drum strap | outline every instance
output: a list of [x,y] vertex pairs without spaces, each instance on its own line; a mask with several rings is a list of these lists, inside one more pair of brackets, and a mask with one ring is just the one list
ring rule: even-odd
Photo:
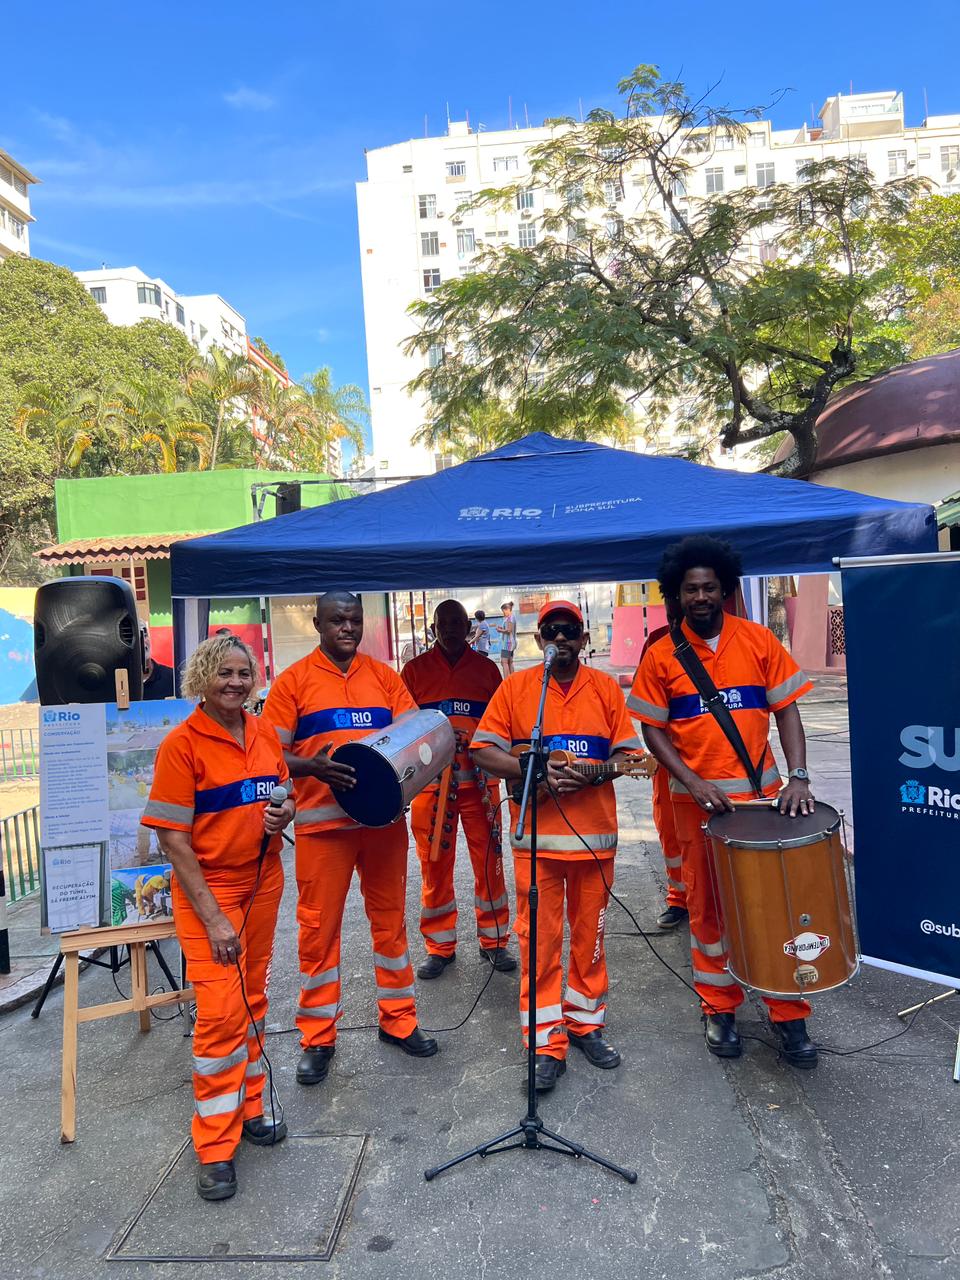
[[760,769],[752,761],[742,736],[723,698],[691,644],[679,628],[671,631],[671,638],[674,644],[674,654],[693,684],[708,710],[715,719],[746,770],[748,779],[759,797],[763,795]]

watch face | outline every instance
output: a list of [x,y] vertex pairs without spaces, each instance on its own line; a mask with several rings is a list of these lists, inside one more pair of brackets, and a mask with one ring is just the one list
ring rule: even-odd
[[809,775],[806,769],[799,768],[791,771],[789,775],[792,778],[796,778],[802,780],[808,780]]

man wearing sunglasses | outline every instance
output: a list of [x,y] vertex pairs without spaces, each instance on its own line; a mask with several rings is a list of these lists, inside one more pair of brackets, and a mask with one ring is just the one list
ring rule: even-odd
[[[601,775],[589,777],[578,766],[615,761],[623,753],[640,747],[618,685],[608,674],[583,666],[578,658],[588,639],[579,607],[567,600],[550,601],[540,610],[536,640],[541,651],[547,643],[557,645],[544,710],[544,746],[547,751],[564,751],[570,759],[568,764],[547,763],[547,794],[541,793],[537,822],[539,925],[536,1010],[528,1008],[528,956],[530,864],[529,828],[521,841],[513,839],[518,807],[511,801],[511,842],[514,853],[517,900],[516,928],[521,954],[520,1018],[525,1043],[532,1020],[537,1054],[536,1083],[539,1091],[551,1090],[564,1070],[569,1042],[575,1044],[595,1067],[607,1069],[620,1065],[620,1053],[604,1040],[607,980],[603,933],[617,839],[616,801],[610,781]],[[470,745],[476,762],[487,772],[513,782],[522,780],[521,763],[510,751],[528,745],[539,703],[543,668],[536,666],[510,676],[494,694]],[[570,931],[569,973],[565,991],[561,980],[565,899]]]

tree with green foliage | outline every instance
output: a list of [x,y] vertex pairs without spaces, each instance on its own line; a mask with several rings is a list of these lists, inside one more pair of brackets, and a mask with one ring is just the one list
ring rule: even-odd
[[[443,361],[414,378],[410,389],[430,397],[429,438],[456,448],[457,435],[486,400],[505,401],[519,434],[536,423],[601,436],[617,406],[632,406],[656,423],[679,405],[697,433],[730,448],[789,432],[796,447],[782,471],[806,474],[816,454],[815,424],[833,389],[902,358],[903,340],[882,325],[898,306],[888,244],[921,195],[921,184],[909,178],[879,184],[857,157],[809,162],[796,185],[746,186],[701,198],[686,192],[692,174],[723,135],[743,136],[760,111],[735,111],[692,98],[681,83],[661,78],[655,67],[641,66],[620,83],[621,111],[593,110],[585,121],[552,120],[549,137],[530,150],[530,178],[513,186],[480,192],[472,206],[481,209],[515,208],[527,187],[537,189],[544,206],[535,247],[482,249],[474,272],[448,281],[410,309],[420,328],[407,342],[407,351],[444,350]],[[615,211],[628,190],[631,209],[623,218]]]
[[226,436],[235,448],[239,437],[248,438],[252,451],[252,438],[250,434],[253,406],[260,387],[257,371],[251,366],[243,355],[227,352],[215,345],[204,362],[193,367],[187,373],[186,384],[189,394],[202,407],[208,407],[207,420],[213,431],[206,469],[214,470],[218,464]]

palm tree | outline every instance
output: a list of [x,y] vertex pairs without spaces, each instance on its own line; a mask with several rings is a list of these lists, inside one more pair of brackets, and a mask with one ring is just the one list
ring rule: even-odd
[[349,441],[359,453],[365,449],[364,428],[369,420],[369,408],[362,390],[354,384],[347,384],[337,387],[333,386],[330,368],[322,367],[303,381],[303,388],[314,418],[315,428],[305,445],[304,458],[310,465],[309,469],[322,471],[328,469],[329,445],[334,442]]
[[207,466],[211,470],[216,467],[225,430],[231,427],[249,426],[252,414],[251,405],[255,402],[259,387],[259,380],[255,371],[243,355],[226,352],[214,345],[205,363],[189,371],[186,379],[188,391],[195,402],[201,402],[205,391],[212,402],[212,437]]
[[315,426],[314,412],[303,388],[296,384],[286,385],[268,373],[262,372],[260,376],[260,388],[256,396],[253,432],[255,440],[255,466],[262,467],[277,459],[290,461],[297,456],[300,443],[309,437]]
[[140,379],[119,385],[116,393],[123,405],[128,433],[128,448],[136,452],[155,453],[160,472],[171,473],[182,469],[181,446],[188,445],[195,449],[198,467],[203,470],[208,464],[212,449],[212,434],[209,425],[200,419],[194,403],[187,395],[174,393],[164,381],[153,376],[145,375]]
[[92,449],[96,456],[95,475],[117,470],[117,459],[129,449],[129,437],[123,401],[115,387],[84,389],[74,394],[66,405],[60,402],[48,384],[36,380],[24,386],[15,420],[17,427],[26,436],[41,437],[52,450],[58,471],[64,468],[77,470]]

